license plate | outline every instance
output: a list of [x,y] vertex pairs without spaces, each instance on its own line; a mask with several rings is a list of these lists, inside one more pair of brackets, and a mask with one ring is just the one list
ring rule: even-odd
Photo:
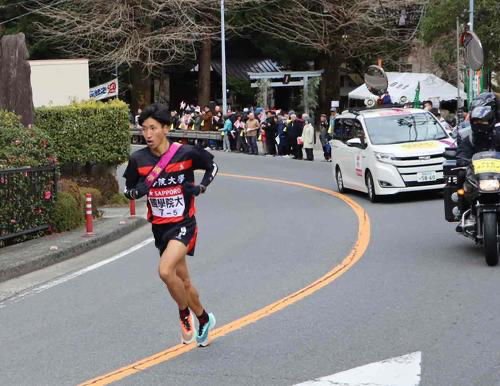
[[417,173],[417,182],[422,183],[428,182],[432,182],[437,180],[437,177],[436,172],[432,171],[433,172],[423,172]]

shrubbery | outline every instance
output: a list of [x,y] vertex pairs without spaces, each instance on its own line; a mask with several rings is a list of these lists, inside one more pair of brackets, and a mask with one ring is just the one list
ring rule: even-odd
[[[12,113],[0,111],[0,236],[17,233],[47,225],[49,221],[49,216],[54,203],[55,183],[57,172],[47,171],[39,171],[32,173],[28,168],[33,167],[54,166],[56,159],[52,140],[46,133],[35,127],[26,127],[20,123],[19,117]],[[14,173],[1,170],[5,169],[13,169],[26,168]],[[22,236],[9,242],[25,240],[28,236]]]
[[80,211],[78,203],[73,196],[73,195],[67,192],[59,192],[53,209],[51,213],[50,220],[51,225],[54,231],[59,232],[69,231],[81,225],[83,221],[83,213]]
[[98,209],[100,207],[104,205],[105,201],[101,193],[98,189],[86,187],[80,187],[81,199],[85,209],[86,201],[86,194],[91,194],[92,200],[92,217],[97,218],[102,217],[103,213],[102,211]]
[[54,142],[48,133],[36,127],[25,127],[14,113],[0,111],[0,169],[24,167],[34,167],[51,165],[57,162]]
[[129,201],[123,194],[119,193],[115,193],[111,198],[107,200],[106,204],[110,206],[124,206],[129,205]]
[[80,187],[81,196],[82,202],[86,203],[85,202],[86,198],[86,194],[91,194],[92,198],[92,203],[93,209],[94,209],[101,206],[105,204],[102,194],[98,189],[86,187]]
[[58,188],[59,192],[64,192],[69,194],[74,198],[79,210],[82,214],[83,216],[84,208],[84,204],[81,199],[81,193],[82,195],[80,188],[77,183],[71,180],[67,179],[62,179],[59,181]]
[[123,102],[116,99],[107,103],[92,101],[88,101],[60,107],[42,107],[35,110],[35,124],[52,137],[56,146],[60,163],[65,164],[93,165],[101,163],[116,165],[127,160],[130,149],[130,140],[128,112],[128,106]]
[[115,176],[110,173],[105,173],[103,174],[92,174],[88,175],[84,174],[73,178],[77,184],[81,187],[92,188],[96,188],[101,192],[104,202],[106,202],[114,195],[119,192],[119,186]]
[[[20,123],[19,117],[12,113],[0,111],[0,236],[20,232],[49,224],[58,232],[74,229],[83,223],[85,203],[84,193],[92,193],[94,209],[108,201],[117,202],[118,183],[108,168],[127,160],[130,149],[128,106],[122,101],[115,100],[107,103],[88,101],[61,107],[46,107],[37,109],[35,113],[35,125],[27,128]],[[28,172],[21,171],[15,174],[2,173],[2,169],[50,166],[68,166],[70,170],[78,170],[70,179],[60,179],[57,194],[55,184],[59,171],[38,173],[35,179],[31,179]],[[106,172],[91,173],[92,167]],[[84,167],[88,174],[81,174],[80,167]],[[28,237],[23,236],[12,241],[21,241]]]

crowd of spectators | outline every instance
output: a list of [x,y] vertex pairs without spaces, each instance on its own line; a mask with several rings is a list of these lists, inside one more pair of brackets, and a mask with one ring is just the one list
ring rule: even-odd
[[[311,161],[315,160],[313,150],[318,138],[318,134],[314,127],[311,117],[307,114],[299,114],[294,111],[267,110],[257,107],[248,107],[239,112],[228,109],[227,114],[223,115],[221,107],[216,105],[212,111],[209,107],[190,106],[182,102],[179,110],[171,110],[172,121],[171,130],[217,131],[221,133],[223,140],[197,140],[197,145],[212,150],[220,150],[228,152],[238,152],[253,155],[259,155],[278,156]],[[330,139],[336,110],[332,109],[330,118],[322,114],[319,130],[319,136],[324,152],[325,161],[331,161]]]
[[[220,106],[214,106],[213,110],[207,106],[202,108],[181,102],[179,110],[171,110],[171,130],[189,130],[217,132],[222,136],[222,140],[213,140],[201,139],[191,142],[208,150],[244,153],[252,155],[259,155],[278,156],[295,159],[313,161],[315,156],[313,150],[318,139],[321,144],[325,161],[331,162],[331,151],[330,140],[332,139],[336,109],[332,108],[329,116],[321,114],[318,128],[314,128],[312,118],[306,113],[300,114],[292,110],[286,111],[277,109],[265,110],[260,107],[247,107],[239,111],[228,110],[224,116]],[[422,105],[423,109],[433,113],[447,131],[454,136],[455,132],[464,125],[459,126],[455,116],[447,114],[446,119],[441,115],[441,111],[434,107],[431,101],[424,101]],[[413,103],[409,103],[403,107],[411,108]],[[465,117],[459,121],[466,121]]]

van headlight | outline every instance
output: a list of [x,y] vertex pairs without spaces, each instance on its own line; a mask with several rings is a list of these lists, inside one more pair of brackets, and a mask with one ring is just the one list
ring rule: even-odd
[[392,164],[393,162],[394,155],[392,154],[386,153],[374,152],[374,154],[376,158],[379,162]]
[[492,180],[480,180],[479,182],[479,186],[480,190],[485,191],[495,191],[499,189],[500,187],[500,181],[496,179]]

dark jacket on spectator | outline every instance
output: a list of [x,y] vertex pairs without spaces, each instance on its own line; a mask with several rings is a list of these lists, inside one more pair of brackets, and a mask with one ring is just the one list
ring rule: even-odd
[[296,118],[292,123],[291,121],[290,127],[291,125],[290,137],[295,138],[302,136],[302,134],[304,126],[304,121],[301,119]]
[[203,123],[202,130],[205,131],[213,131],[213,116],[211,112],[209,111],[202,114]]

